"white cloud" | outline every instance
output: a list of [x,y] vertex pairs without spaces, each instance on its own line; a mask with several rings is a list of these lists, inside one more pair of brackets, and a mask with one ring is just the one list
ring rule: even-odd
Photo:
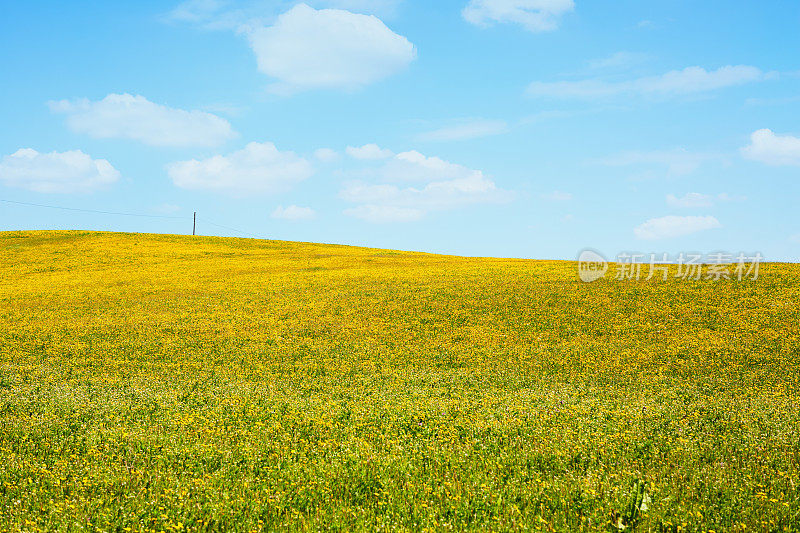
[[422,219],[425,213],[421,209],[398,207],[394,206],[362,205],[357,207],[344,210],[344,214],[373,223],[408,222],[413,222]]
[[713,206],[713,197],[709,195],[694,192],[690,192],[679,198],[672,194],[667,194],[666,201],[669,206],[679,208],[688,208],[709,207]]
[[41,193],[59,193],[88,192],[102,188],[120,179],[120,174],[106,159],[94,159],[80,150],[61,152],[41,153],[33,149],[25,148],[3,157],[0,161],[0,182],[7,186],[22,188]]
[[168,107],[148,101],[145,97],[128,94],[110,94],[100,101],[91,101],[84,99],[73,101],[64,100],[48,103],[52,111],[67,114],[66,123],[74,132],[87,134],[95,138],[122,138],[136,140],[152,146],[168,146],[179,147],[196,146],[207,147],[219,145],[236,135],[228,121],[210,113],[202,111],[187,111]]
[[573,195],[570,193],[556,190],[550,193],[542,194],[541,197],[546,200],[553,201],[569,201],[573,199]]
[[671,215],[658,218],[653,218],[648,220],[633,230],[637,238],[648,240],[653,240],[683,236],[706,230],[723,227],[714,216],[677,216]]
[[413,150],[397,154],[382,167],[374,173],[384,181],[395,182],[433,182],[437,181],[466,179],[482,173],[479,171],[470,169],[461,165],[455,164],[434,156],[428,157],[417,151]]
[[328,148],[321,148],[314,151],[314,157],[318,160],[322,162],[327,163],[333,162],[338,160],[340,156],[338,152],[332,149]]
[[[421,219],[427,212],[459,208],[480,203],[495,203],[507,201],[511,195],[499,189],[492,180],[486,177],[481,171],[448,162],[436,157],[427,157],[415,151],[399,153],[368,174],[378,179],[380,183],[357,181],[347,182],[338,196],[348,202],[360,205],[345,212],[366,220],[397,221],[407,221]],[[424,181],[422,186],[404,187],[391,182]]]
[[601,164],[609,166],[661,166],[666,167],[668,175],[673,176],[687,175],[695,171],[705,162],[721,159],[719,155],[707,153],[690,152],[681,148],[669,150],[643,151],[629,151],[599,160]]
[[508,126],[506,122],[498,120],[481,120],[477,121],[471,121],[460,124],[422,133],[416,136],[416,140],[423,142],[452,141],[473,139],[501,134],[508,131]]
[[326,88],[353,90],[387,77],[407,67],[417,54],[414,46],[404,37],[393,32],[377,17],[335,9],[316,10],[305,4],[299,4],[278,17],[274,25],[249,27],[246,31],[260,71],[278,80],[269,87],[274,93],[287,94],[307,89]]
[[720,193],[715,196],[713,195],[703,194],[694,192],[690,192],[681,197],[670,194],[666,195],[666,203],[670,206],[676,208],[689,208],[710,207],[714,206],[717,202],[733,202],[746,200],[746,196],[733,196],[727,193]]
[[360,147],[356,147],[348,146],[346,149],[346,153],[351,157],[356,159],[367,160],[385,159],[393,156],[394,155],[392,151],[388,149],[382,149],[377,144],[371,143]]
[[516,23],[533,32],[551,31],[557,28],[560,16],[574,9],[574,0],[471,0],[461,13],[464,19],[473,24],[480,26],[486,26],[492,23]]
[[666,97],[701,93],[738,85],[765,80],[771,76],[752,66],[740,65],[736,66],[725,66],[711,72],[696,66],[668,72],[662,75],[617,82],[610,82],[597,79],[590,79],[575,81],[544,82],[536,81],[528,86],[527,93],[531,96],[557,98],[582,98],[589,99],[627,94]]
[[271,217],[275,219],[280,219],[293,221],[310,220],[316,217],[316,213],[313,209],[306,207],[302,207],[294,205],[291,205],[287,207],[279,206],[272,212]]
[[768,129],[760,129],[751,134],[751,143],[741,150],[744,157],[770,165],[778,166],[787,165],[800,165],[800,138],[788,135],[779,135]]
[[270,194],[287,190],[293,185],[311,176],[314,172],[311,164],[291,151],[281,152],[270,142],[261,143],[251,142],[243,149],[225,156],[217,155],[206,159],[175,162],[167,165],[168,174],[176,186],[187,189],[196,189],[223,192],[237,196],[249,194]]

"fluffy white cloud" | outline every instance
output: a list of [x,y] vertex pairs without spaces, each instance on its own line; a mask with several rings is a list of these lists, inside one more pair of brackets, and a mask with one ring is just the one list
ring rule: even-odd
[[787,165],[800,165],[800,138],[788,135],[779,135],[768,129],[760,129],[751,134],[751,143],[742,149],[743,156],[749,159],[776,166]]
[[508,126],[506,122],[497,120],[481,120],[479,121],[471,121],[460,124],[422,133],[416,136],[416,140],[424,142],[437,141],[452,141],[473,139],[501,134],[508,131]]
[[360,147],[356,147],[348,146],[346,149],[346,153],[351,157],[357,159],[366,160],[385,159],[393,156],[394,155],[392,151],[388,149],[382,149],[377,144],[371,143]]
[[332,149],[328,148],[322,148],[315,150],[314,155],[316,159],[325,163],[333,162],[339,159],[339,153]]
[[59,193],[88,192],[101,188],[120,179],[120,173],[105,159],[94,159],[80,150],[61,152],[41,153],[33,149],[27,148],[5,156],[0,161],[0,182],[11,187],[17,187],[43,193]]
[[694,192],[690,192],[681,197],[677,197],[672,194],[667,194],[666,201],[669,206],[679,208],[687,208],[710,207],[714,204],[712,196]]
[[529,31],[538,32],[553,30],[557,28],[559,17],[575,8],[573,0],[471,0],[461,13],[464,19],[473,24],[481,26],[486,26],[492,23],[516,23],[522,25]]
[[291,205],[287,207],[279,206],[272,212],[271,217],[275,219],[280,219],[293,221],[310,220],[316,217],[316,213],[313,209],[306,207],[302,207],[294,205]]
[[362,205],[357,207],[344,210],[344,214],[373,223],[408,222],[413,222],[422,219],[425,213],[420,209],[391,206],[366,205]]
[[677,216],[671,215],[658,218],[653,218],[648,220],[634,229],[634,233],[638,238],[646,240],[653,240],[683,236],[706,230],[723,227],[714,216]]
[[406,38],[393,32],[377,17],[336,9],[317,10],[305,4],[299,4],[278,17],[274,25],[250,27],[247,33],[251,46],[256,55],[259,71],[279,80],[270,86],[273,92],[287,94],[306,89],[329,88],[352,90],[385,78],[405,68],[416,56],[415,48]]
[[[399,153],[368,174],[376,178],[380,183],[357,181],[348,182],[340,192],[339,197],[349,202],[360,205],[345,212],[350,215],[370,221],[409,221],[421,219],[428,212],[458,208],[473,204],[503,202],[509,200],[509,194],[499,189],[492,180],[486,177],[481,171],[448,162],[436,157],[427,157],[415,151]],[[395,182],[425,182],[419,186],[401,186]]]
[[75,132],[87,134],[95,138],[123,138],[136,140],[152,146],[171,146],[180,147],[197,146],[206,147],[219,145],[236,135],[228,121],[211,113],[200,111],[187,111],[168,107],[148,101],[145,97],[128,94],[110,94],[100,101],[91,101],[84,99],[73,101],[67,100],[48,102],[52,111],[66,114],[67,125]]
[[224,192],[237,196],[249,194],[270,194],[287,190],[293,185],[311,176],[314,171],[312,165],[306,160],[290,151],[281,152],[270,142],[261,143],[251,142],[243,149],[225,156],[217,155],[206,159],[175,162],[167,165],[168,174],[177,187]]
[[558,98],[582,98],[589,99],[626,94],[633,94],[663,97],[676,96],[713,91],[719,89],[764,80],[771,76],[754,67],[742,65],[726,66],[711,71],[695,66],[668,72],[662,75],[619,82],[609,82],[597,79],[590,79],[575,81],[545,82],[536,81],[529,85],[527,91],[530,96]]

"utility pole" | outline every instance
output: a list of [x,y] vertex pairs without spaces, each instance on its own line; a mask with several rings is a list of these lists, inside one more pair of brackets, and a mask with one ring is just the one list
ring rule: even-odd
[[193,217],[193,230],[192,235],[194,236],[196,233],[196,212],[194,212]]

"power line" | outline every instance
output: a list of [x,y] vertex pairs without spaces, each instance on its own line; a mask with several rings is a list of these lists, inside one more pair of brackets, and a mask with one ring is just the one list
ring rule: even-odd
[[32,203],[0,199],[1,202],[9,203],[13,204],[46,208],[65,210],[72,211],[93,213],[126,216],[169,219],[187,219],[191,217],[181,216],[157,215],[107,211],[76,208]]
[[197,220],[214,226],[236,232],[237,233],[258,239],[263,238],[253,234],[227,226],[221,225],[199,217],[197,217]]

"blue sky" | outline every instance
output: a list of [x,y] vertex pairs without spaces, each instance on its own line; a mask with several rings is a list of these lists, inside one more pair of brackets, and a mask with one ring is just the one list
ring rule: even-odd
[[[615,256],[618,252],[759,251],[770,260],[798,260],[800,228],[796,207],[800,189],[800,4],[789,2],[706,1],[472,0],[425,2],[412,0],[226,1],[204,0],[185,2],[5,2],[0,10],[0,200],[0,230],[76,228],[163,233],[190,233],[192,211],[198,211],[200,234],[240,235],[210,222],[269,238],[362,245],[468,255],[574,259],[584,246]],[[132,217],[42,208],[12,202],[171,217]]]

